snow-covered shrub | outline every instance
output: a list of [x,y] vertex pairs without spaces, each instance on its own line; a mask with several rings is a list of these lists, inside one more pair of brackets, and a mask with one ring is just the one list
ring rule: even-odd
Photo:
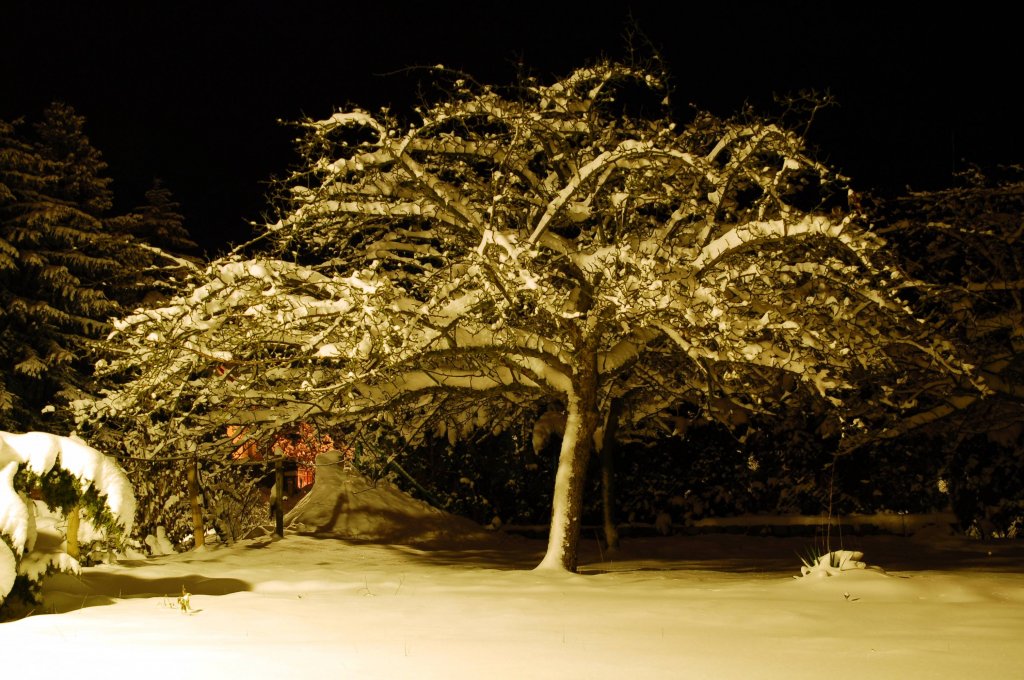
[[[77,439],[38,432],[19,434],[0,432],[0,608],[15,600],[29,602],[36,596],[39,581],[53,571],[78,572],[79,560],[68,554],[60,545],[37,540],[40,536],[37,507],[33,499],[37,497],[52,511],[59,511],[70,519],[69,526],[76,527],[79,512],[97,529],[102,529],[109,537],[117,537],[131,530],[135,511],[135,498],[128,479],[116,462]],[[77,546],[77,532],[66,544]]]

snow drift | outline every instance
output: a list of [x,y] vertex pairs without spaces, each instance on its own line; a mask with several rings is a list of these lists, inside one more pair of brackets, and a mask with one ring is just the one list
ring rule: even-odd
[[477,542],[490,540],[494,537],[471,521],[440,510],[412,497],[384,480],[371,480],[343,463],[343,456],[337,449],[317,455],[316,461],[316,477],[312,489],[285,517],[286,527],[298,532],[331,535],[352,540],[413,545]]

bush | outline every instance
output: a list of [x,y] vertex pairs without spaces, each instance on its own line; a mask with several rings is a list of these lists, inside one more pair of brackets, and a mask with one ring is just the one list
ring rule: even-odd
[[[135,510],[134,494],[127,477],[115,461],[76,439],[37,432],[18,434],[0,432],[0,615],[9,616],[32,604],[37,598],[39,585],[45,576],[56,571],[79,572],[78,524],[80,515],[110,539],[126,535],[132,527]],[[65,547],[61,545],[61,536],[36,524],[40,515],[35,498],[52,511],[58,511],[69,520]]]

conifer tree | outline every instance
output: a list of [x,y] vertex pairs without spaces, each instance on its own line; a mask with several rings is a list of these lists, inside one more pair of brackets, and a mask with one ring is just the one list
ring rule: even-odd
[[16,126],[4,123],[0,130],[0,245],[4,258],[0,268],[0,332],[3,338],[3,394],[0,400],[0,423],[6,430],[62,429],[59,423],[44,423],[43,411],[61,401],[80,396],[86,391],[90,369],[87,359],[89,343],[106,329],[106,321],[118,308],[102,291],[103,283],[118,266],[109,234],[105,232],[102,216],[111,206],[110,180],[102,175],[106,166],[83,132],[84,120],[66,105],[52,105],[35,128],[37,138],[34,142],[19,135]]
[[151,187],[145,194],[145,204],[135,209],[135,214],[139,215],[139,221],[133,230],[133,234],[144,242],[170,253],[179,254],[195,253],[199,246],[191,238],[184,225],[184,218],[180,213],[180,204],[174,200],[171,192],[160,179],[155,179]]
[[108,288],[107,294],[127,310],[170,297],[191,270],[200,262],[195,255],[199,247],[190,237],[184,225],[184,218],[179,211],[181,206],[173,199],[171,191],[157,178],[145,195],[145,203],[126,215],[110,220],[111,227],[122,236],[114,241],[118,249],[118,258],[124,265]]
[[16,125],[0,120],[0,282],[4,282],[0,289],[0,361],[3,368],[3,379],[0,383],[0,423],[4,429],[10,429],[10,424],[18,421],[22,405],[18,395],[17,376],[29,367],[20,365],[24,354],[18,351],[21,344],[13,326],[13,305],[15,301],[7,289],[7,282],[17,276],[20,253],[13,243],[18,236],[8,224],[8,216],[19,199],[30,200],[36,196],[43,182],[41,160],[29,146],[16,137]]
[[108,167],[101,154],[91,143],[84,131],[85,119],[68,104],[55,102],[45,109],[39,122],[34,126],[37,139],[37,146],[42,157],[52,165],[53,181],[48,190],[52,197],[71,203],[84,212],[94,217],[99,217],[108,213],[112,207],[113,195],[110,186],[112,180],[105,174]]

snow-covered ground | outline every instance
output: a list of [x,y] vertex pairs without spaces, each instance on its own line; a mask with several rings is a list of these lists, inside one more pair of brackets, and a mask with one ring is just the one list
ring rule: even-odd
[[[57,575],[46,585],[44,612],[0,625],[3,677],[174,678],[824,678],[1022,678],[1024,672],[1024,547],[1020,542],[980,542],[937,536],[846,538],[845,547],[864,551],[864,561],[887,571],[854,570],[829,578],[794,578],[810,539],[714,535],[626,540],[622,553],[612,559],[600,553],[593,536],[584,540],[584,564],[579,575],[531,571],[543,554],[544,542],[508,536],[435,550],[291,534],[280,540],[267,537],[186,553],[86,568],[80,577]],[[178,603],[183,587],[190,594],[187,614]]]

